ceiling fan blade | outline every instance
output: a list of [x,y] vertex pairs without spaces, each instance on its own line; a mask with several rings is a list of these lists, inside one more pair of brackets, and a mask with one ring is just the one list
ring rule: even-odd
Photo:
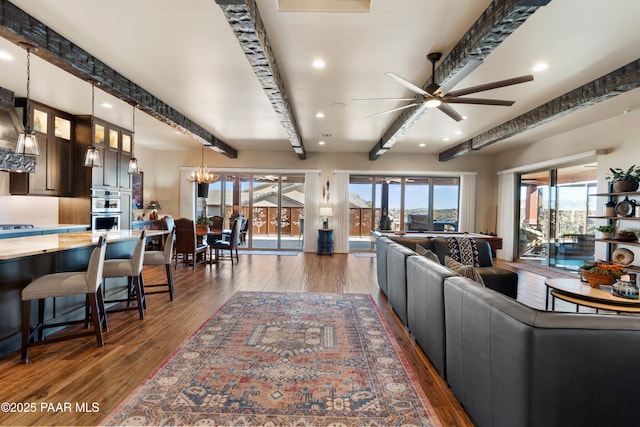
[[527,75],[518,77],[494,82],[476,86],[470,87],[468,88],[450,92],[446,94],[446,98],[452,98],[456,97],[470,94],[494,89],[526,82],[534,80],[533,75]]
[[414,98],[362,98],[358,99],[351,99],[354,101],[416,101],[416,99]]
[[463,120],[463,116],[461,115],[451,107],[444,103],[441,103],[437,108],[441,111],[446,114],[454,120],[458,122],[462,120]]
[[439,89],[439,93],[446,93],[455,86],[472,72],[479,66],[484,62],[480,59],[472,59],[464,65],[461,70],[454,75],[450,78],[443,81]]
[[442,101],[446,103],[457,104],[469,104],[484,105],[505,106],[509,106],[513,105],[516,101],[504,100],[485,99],[479,98],[457,98],[449,99],[445,97]]
[[410,108],[416,106],[422,105],[422,103],[413,103],[404,106],[385,111],[371,115],[365,117],[365,119],[374,117],[386,114],[405,109]]
[[385,74],[410,90],[418,94],[423,95],[430,95],[430,94],[418,86],[396,74],[391,72],[390,72],[385,73]]

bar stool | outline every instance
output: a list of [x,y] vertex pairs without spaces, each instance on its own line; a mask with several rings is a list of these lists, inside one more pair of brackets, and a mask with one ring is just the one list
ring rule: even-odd
[[[95,335],[99,347],[104,345],[102,330],[108,329],[103,297],[100,291],[100,286],[103,282],[103,269],[106,250],[106,240],[101,235],[96,247],[92,252],[86,272],[66,272],[54,273],[42,276],[34,280],[22,290],[23,309],[22,314],[22,335],[21,358],[24,363],[28,363],[28,347],[86,336]],[[85,319],[76,321],[63,322],[44,324],[44,299],[79,294],[86,294],[86,300]],[[93,327],[93,331],[70,334],[44,339],[44,328],[59,327],[84,322],[87,328],[89,310]],[[39,300],[38,325],[30,332],[31,300]],[[30,343],[31,339],[38,332],[38,341]]]
[[[146,230],[143,230],[140,237],[133,250],[131,258],[123,259],[108,259],[104,261],[103,278],[107,278],[128,277],[128,297],[125,299],[105,300],[106,303],[127,302],[127,307],[110,309],[106,312],[117,312],[129,310],[138,310],[140,319],[144,319],[144,309],[146,304],[144,296],[144,290],[142,278],[142,271],[146,241]],[[137,302],[137,306],[130,306],[134,298]]]
[[171,265],[172,261],[175,238],[175,228],[171,228],[169,234],[164,243],[164,247],[162,251],[146,251],[144,254],[143,266],[165,265],[167,279],[167,283],[161,284],[144,285],[145,288],[151,288],[168,286],[168,289],[159,291],[147,292],[145,291],[145,295],[159,293],[170,293],[170,301],[174,301],[174,284]]

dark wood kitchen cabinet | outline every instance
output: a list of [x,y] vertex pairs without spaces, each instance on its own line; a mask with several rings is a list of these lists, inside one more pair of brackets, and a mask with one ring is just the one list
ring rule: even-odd
[[[131,132],[127,130],[97,118],[93,119],[93,131],[91,127],[92,123],[91,116],[76,116],[75,125],[76,145],[75,154],[75,161],[82,166],[81,170],[77,175],[76,196],[89,195],[90,188],[101,188],[125,191],[131,191],[131,176],[127,173],[128,165],[131,154]],[[87,149],[91,145],[92,141],[101,154],[102,167],[84,167],[84,155]]]
[[[29,127],[36,132],[37,138],[41,153],[40,157],[36,158],[36,173],[25,173],[11,172],[10,177],[10,194],[19,195],[71,196],[73,192],[73,184],[72,180],[74,167],[73,160],[73,145],[74,117],[69,114],[34,101],[30,101]],[[26,98],[17,98],[16,105],[23,113],[23,123],[26,122]]]

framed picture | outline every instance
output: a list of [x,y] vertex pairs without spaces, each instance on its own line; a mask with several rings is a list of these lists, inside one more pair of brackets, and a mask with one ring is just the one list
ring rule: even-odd
[[132,204],[136,206],[137,209],[144,209],[143,192],[143,171],[138,174],[132,174]]

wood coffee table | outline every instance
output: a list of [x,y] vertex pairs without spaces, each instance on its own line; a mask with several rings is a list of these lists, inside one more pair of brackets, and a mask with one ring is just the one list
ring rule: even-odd
[[545,281],[547,289],[545,308],[548,311],[549,301],[549,297],[551,294],[551,309],[553,310],[555,306],[555,298],[576,304],[576,312],[582,304],[582,306],[618,312],[633,313],[640,313],[640,300],[627,299],[615,296],[611,294],[611,286],[600,285],[599,287],[593,288],[577,279],[567,278],[550,278]]

